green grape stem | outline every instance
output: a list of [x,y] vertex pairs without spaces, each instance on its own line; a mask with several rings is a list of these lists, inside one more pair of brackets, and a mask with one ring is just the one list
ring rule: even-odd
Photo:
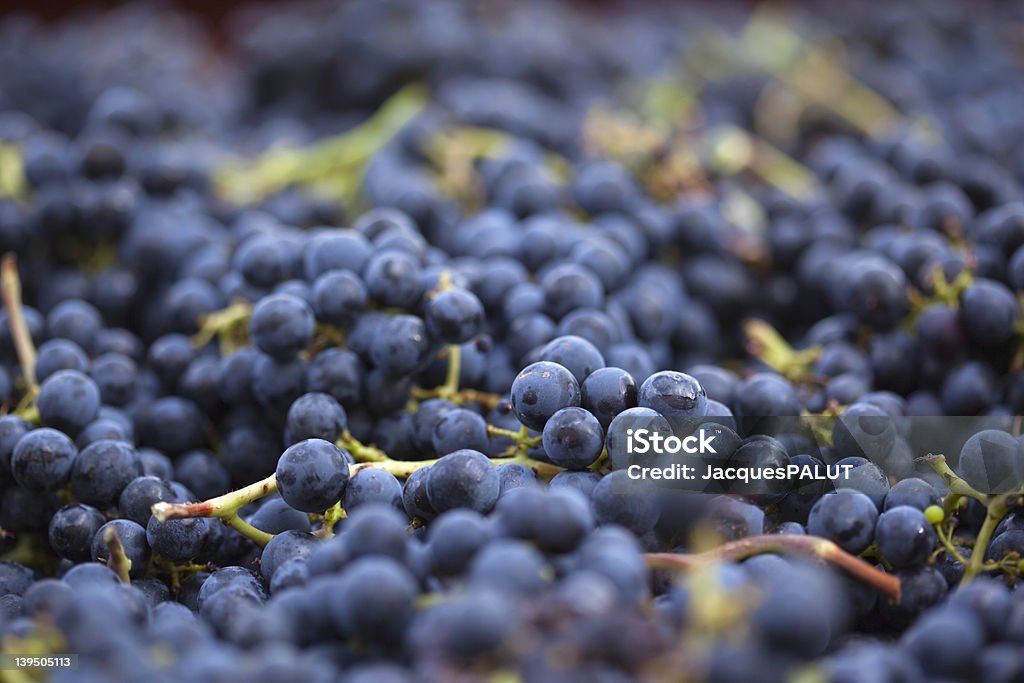
[[749,319],[744,324],[743,328],[747,341],[746,348],[748,353],[793,381],[802,382],[813,379],[812,364],[821,356],[822,348],[818,345],[799,350],[794,349],[771,325],[764,321],[756,319]]
[[[243,520],[238,514],[238,510],[245,505],[277,492],[278,486],[275,474],[240,489],[202,502],[192,503],[174,503],[160,502],[153,505],[151,509],[153,515],[162,523],[172,519],[200,517],[217,518],[262,547],[274,537],[254,527]],[[413,472],[436,463],[438,459],[415,461],[405,461],[395,460],[379,449],[362,444],[346,431],[338,441],[339,446],[348,449],[357,462],[349,467],[349,477],[353,476],[363,469],[378,469],[386,471],[399,478],[408,478]],[[548,480],[564,470],[560,467],[530,458],[523,453],[509,457],[492,458],[490,462],[496,466],[503,464],[521,464],[532,469],[539,476]],[[331,528],[332,532],[322,531],[321,537],[329,537],[333,532],[333,525],[346,515],[339,502],[338,503],[324,513],[324,526]],[[508,432],[518,438],[522,439],[526,428],[520,433]]]
[[[916,460],[930,465],[943,479],[949,487],[952,494],[962,497],[972,498],[984,504],[988,503],[989,497],[973,488],[950,468],[946,462],[943,454],[929,454]],[[953,504],[944,503],[944,511],[949,515],[954,508],[949,506]]]
[[335,525],[342,519],[344,519],[347,515],[340,502],[336,503],[324,513],[320,529],[313,533],[319,538],[324,539],[332,538],[335,535],[334,530]]
[[976,538],[972,554],[965,566],[965,572],[960,585],[967,585],[986,569],[985,553],[996,527],[1011,509],[1024,503],[1024,494],[1017,492],[1011,492],[992,497],[988,503],[986,517]]
[[375,447],[363,444],[352,435],[348,430],[344,430],[336,441],[337,446],[346,450],[350,453],[357,462],[375,462],[384,461],[389,459],[386,453]]
[[217,337],[220,341],[222,351],[229,351],[229,339],[239,328],[247,323],[252,312],[253,307],[251,303],[246,301],[235,301],[223,309],[207,314],[200,319],[199,330],[192,338],[193,347],[201,348]]
[[265,546],[273,536],[254,527],[243,520],[238,514],[238,510],[245,505],[277,492],[278,486],[275,474],[230,493],[200,503],[174,503],[160,502],[152,505],[152,513],[161,523],[173,519],[196,517],[215,517],[261,546]]

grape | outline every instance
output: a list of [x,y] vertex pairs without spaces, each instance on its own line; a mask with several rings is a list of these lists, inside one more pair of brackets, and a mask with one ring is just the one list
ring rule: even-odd
[[0,563],[0,595],[22,595],[29,589],[33,582],[34,576],[32,570],[18,563],[10,561],[4,561]]
[[941,499],[938,493],[932,485],[921,479],[912,477],[895,482],[885,497],[884,506],[885,511],[898,506],[910,506],[923,511],[928,507],[934,505],[941,505]]
[[200,610],[206,601],[219,591],[228,589],[248,591],[259,598],[265,598],[265,592],[262,584],[257,576],[247,569],[240,567],[227,567],[216,570],[202,582],[197,599]]
[[624,410],[615,416],[607,428],[606,437],[606,447],[613,468],[619,470],[628,468],[632,464],[633,454],[629,452],[627,447],[630,429],[644,428],[665,438],[675,434],[669,421],[652,409],[644,407],[635,407]]
[[895,443],[895,429],[892,418],[882,409],[867,403],[855,403],[846,408],[834,424],[832,436],[834,448],[844,457],[854,456],[865,458],[877,463],[885,458]]
[[370,353],[373,365],[389,376],[404,376],[420,368],[426,361],[430,346],[425,324],[420,318],[410,315],[397,315],[382,323],[378,335],[374,340],[370,349]]
[[285,428],[285,445],[292,445],[303,440],[313,438],[334,442],[347,426],[347,417],[345,411],[334,397],[328,394],[316,392],[311,392],[303,395],[293,402],[288,412]]
[[602,478],[593,489],[592,501],[596,518],[602,524],[619,524],[640,535],[649,532],[657,522],[659,512],[653,497],[640,490],[631,489],[625,471],[616,471]]
[[11,477],[11,460],[15,446],[30,428],[30,424],[14,415],[0,416],[0,481],[8,481]]
[[550,577],[550,571],[542,555],[525,542],[515,540],[495,539],[479,550],[470,564],[467,574],[470,585],[483,586],[494,586],[504,592],[526,595],[533,594],[543,589]]
[[423,468],[415,471],[409,476],[404,485],[402,494],[403,508],[410,517],[425,520],[433,519],[437,514],[432,505],[427,494],[427,478],[430,473],[430,468]]
[[361,381],[363,372],[358,357],[352,352],[339,349],[326,349],[315,356],[306,369],[305,385],[310,392],[330,393],[343,407],[355,408],[362,394]]
[[560,488],[565,488],[577,490],[589,498],[593,491],[597,483],[601,480],[601,476],[597,473],[583,470],[585,471],[563,471],[556,475],[549,483],[549,488],[556,490]]
[[314,550],[319,541],[311,533],[294,530],[287,530],[275,535],[271,541],[264,547],[260,557],[260,574],[266,580],[271,580],[278,567],[286,561],[299,557],[308,557]]
[[596,417],[603,428],[607,429],[616,416],[628,409],[636,407],[638,399],[638,389],[635,379],[627,372],[619,368],[608,367],[595,370],[580,384],[581,406]]
[[511,403],[516,416],[523,424],[532,429],[540,430],[551,416],[561,408],[578,406],[580,401],[580,389],[575,377],[563,366],[551,362],[539,361],[524,368],[516,377],[511,388]]
[[73,459],[70,476],[71,490],[76,499],[88,504],[100,507],[110,506],[117,502],[126,486],[143,474],[142,464],[134,448],[130,445],[121,441],[99,440],[88,445]]
[[110,550],[104,535],[111,529],[123,547],[125,555],[131,563],[130,574],[133,578],[144,576],[148,567],[151,554],[151,549],[147,539],[147,533],[145,529],[136,523],[129,520],[116,519],[105,523],[98,529],[92,539],[91,550],[92,560],[107,563],[110,559]]
[[384,503],[401,509],[403,492],[401,483],[390,473],[371,469],[366,469],[358,472],[350,478],[346,486],[343,502],[344,509],[350,511],[368,503]]
[[679,372],[663,371],[651,375],[641,384],[638,394],[638,406],[649,408],[667,417],[702,417],[708,413],[707,399],[705,391],[693,377]]
[[229,488],[230,478],[218,459],[212,453],[202,450],[197,450],[183,454],[177,461],[174,467],[176,480],[194,492],[196,496],[203,499],[210,498],[225,493]]
[[62,487],[70,478],[73,462],[78,453],[74,443],[62,432],[47,427],[26,432],[18,441],[11,456],[11,472],[15,481],[26,490],[36,492],[53,491]]
[[150,517],[146,529],[146,538],[154,553],[170,561],[184,561],[192,559],[199,555],[209,533],[210,521],[204,518],[193,519],[170,520],[166,522],[161,522],[154,517]]
[[504,496],[508,492],[517,488],[533,486],[538,484],[537,478],[533,471],[523,465],[516,463],[503,463],[496,468],[500,479],[500,496]]
[[51,338],[69,339],[87,352],[91,350],[97,334],[103,326],[102,316],[97,309],[86,301],[74,299],[59,302],[46,316],[46,327]]
[[905,637],[907,649],[915,656],[925,672],[931,675],[946,675],[971,676],[975,670],[977,658],[984,643],[984,634],[980,623],[971,615],[952,608],[947,608],[930,613],[919,621],[908,632]]
[[482,330],[484,317],[483,305],[473,293],[459,289],[452,289],[438,293],[427,301],[425,308],[425,322],[427,329],[432,337],[447,344],[458,344],[468,341]]
[[997,430],[983,430],[970,437],[962,447],[958,464],[958,469],[967,482],[984,493],[1002,493],[1014,488],[1024,481],[1024,456],[1022,444],[1010,434]]
[[557,337],[546,344],[540,349],[537,356],[538,360],[558,364],[570,371],[580,386],[594,372],[604,367],[606,362],[600,352],[592,343],[580,337],[571,335]]
[[342,498],[349,476],[349,472],[344,451],[328,441],[313,438],[305,440],[291,446],[281,455],[276,468],[276,476],[281,496],[289,505],[303,512],[324,511]]
[[[1024,548],[1024,516],[1014,497],[1024,481],[1016,417],[1024,411],[1019,294],[1024,282],[1024,130],[1014,116],[1024,79],[1012,33],[1020,12],[998,3],[979,13],[958,0],[933,7],[885,4],[861,13],[823,6],[812,18],[818,43],[841,42],[851,60],[811,60],[846,89],[829,94],[816,79],[801,79],[798,99],[728,67],[701,69],[700,89],[651,75],[719,32],[718,55],[765,63],[771,44],[798,44],[811,13],[795,5],[754,27],[773,39],[732,42],[728,30],[750,19],[733,6],[675,11],[638,2],[596,13],[565,3],[508,4],[499,12],[478,11],[469,1],[351,0],[304,13],[282,5],[237,8],[210,32],[206,17],[163,7],[0,17],[6,69],[0,69],[0,362],[0,618],[6,639],[78,653],[77,680],[419,681],[512,679],[621,681],[671,677],[682,662],[693,680],[789,681],[812,671],[831,681],[1020,678],[1022,628],[1012,588]],[[629,453],[638,428],[666,438],[711,437],[714,454]],[[657,468],[693,465],[695,479],[656,480]],[[105,530],[115,530],[132,569],[115,556]],[[983,497],[943,498],[971,486]]]
[[485,422],[481,416],[471,411],[460,408],[453,408],[446,411],[436,422],[432,430],[431,446],[437,454],[447,454],[462,449],[470,449],[485,452],[488,448],[488,435]]
[[291,507],[280,497],[267,500],[251,517],[248,521],[255,527],[268,533],[276,534],[289,530],[304,532],[310,531],[311,527],[308,515]]
[[315,323],[313,312],[305,301],[289,294],[274,294],[261,299],[254,308],[249,323],[249,333],[256,347],[276,360],[287,361],[304,348],[312,341]]
[[[790,464],[790,460],[783,447],[777,440],[768,437],[763,439],[750,439],[738,447],[729,455],[727,450],[720,453],[719,457],[728,457],[729,467],[741,467],[759,470],[774,468],[785,468]],[[780,479],[771,479],[751,480],[747,483],[740,481],[733,482],[729,492],[746,496],[758,502],[769,503],[778,501],[790,491],[791,481],[785,478]]]
[[106,521],[102,513],[95,508],[84,504],[72,504],[63,507],[54,514],[50,521],[48,534],[50,546],[60,557],[76,562],[91,560],[91,545],[94,537],[98,530]]
[[303,272],[306,280],[312,282],[327,272],[349,272],[358,274],[362,271],[372,252],[371,247],[367,239],[356,230],[348,229],[328,229],[320,232],[308,241],[303,251]]
[[994,346],[1006,341],[1013,334],[1013,327],[1019,316],[1018,306],[1011,292],[1004,286],[997,282],[980,279],[970,285],[961,295],[962,315],[964,327],[971,340],[984,346]]
[[919,509],[906,506],[896,506],[888,509],[879,516],[875,530],[875,541],[882,557],[896,567],[911,567],[924,565],[938,541],[933,529]]
[[553,319],[558,320],[573,310],[581,308],[596,308],[604,301],[603,288],[598,278],[587,268],[571,263],[562,263],[548,270],[540,282],[545,310]]
[[486,513],[494,506],[500,492],[500,479],[495,469],[484,455],[477,451],[464,449],[447,454],[430,467],[425,484],[425,493],[431,509],[438,513],[457,508],[467,508]]
[[423,292],[418,265],[413,255],[397,250],[385,250],[371,256],[362,273],[369,297],[383,307],[410,308],[418,301]]
[[151,515],[150,511],[152,506],[158,502],[177,502],[177,496],[171,485],[166,481],[158,477],[150,475],[137,477],[127,484],[120,493],[118,506],[124,518],[129,519],[143,526],[147,524]]
[[83,373],[75,370],[60,370],[48,377],[40,387],[37,402],[40,418],[46,425],[71,434],[75,434],[98,416],[100,405],[100,392],[95,382]]
[[328,270],[314,280],[312,287],[312,304],[317,320],[341,327],[349,327],[355,322],[366,307],[368,297],[364,283],[353,273],[341,270]]
[[355,561],[344,570],[338,579],[328,606],[332,620],[344,633],[368,642],[392,643],[400,639],[413,615],[413,601],[418,592],[414,579],[403,566],[391,559],[382,557],[367,557]]
[[873,540],[879,515],[876,507],[869,497],[857,491],[841,489],[833,493],[821,497],[811,510],[808,519],[808,531],[813,535],[821,536],[834,541],[845,550],[852,553],[859,553],[867,549]]
[[364,557],[370,555],[381,555],[401,560],[406,557],[407,541],[406,525],[403,517],[390,506],[377,503],[372,503],[354,511],[347,521],[342,535],[349,558]]
[[600,456],[604,443],[601,426],[596,417],[582,408],[570,407],[559,410],[544,425],[542,441],[545,452],[553,463],[571,469],[583,469],[593,464]]
[[484,517],[470,510],[456,509],[440,515],[430,528],[427,547],[433,570],[442,575],[458,575],[464,571],[475,554],[490,538],[491,532]]
[[84,372],[89,368],[89,358],[79,345],[67,339],[57,338],[46,341],[37,349],[37,356],[34,369],[38,380],[43,381],[56,372],[66,369]]

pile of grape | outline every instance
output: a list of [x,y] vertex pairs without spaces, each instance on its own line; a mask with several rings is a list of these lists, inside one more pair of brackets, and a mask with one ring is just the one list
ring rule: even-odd
[[[953,2],[837,3],[787,15],[743,6],[385,0],[244,6],[212,34],[198,19],[154,3],[78,15],[53,24],[16,14],[0,19],[0,658],[3,681],[402,683],[1024,681],[1024,451],[1020,417],[1024,410],[1024,74],[1020,7]],[[704,482],[634,480],[634,472],[677,462],[631,450],[640,430],[713,449],[685,460],[732,474]]]

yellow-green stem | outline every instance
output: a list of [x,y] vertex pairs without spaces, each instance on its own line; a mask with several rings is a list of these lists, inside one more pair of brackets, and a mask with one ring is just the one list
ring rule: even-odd
[[152,513],[159,521],[164,522],[170,519],[194,517],[218,517],[226,520],[238,511],[241,507],[278,491],[278,487],[275,475],[270,475],[264,479],[237,490],[200,503],[170,503],[162,502],[152,505]]
[[340,502],[336,503],[324,513],[321,528],[314,533],[317,537],[325,539],[335,536],[334,527],[339,521],[347,516],[347,514]]
[[241,518],[236,511],[226,517],[221,518],[224,524],[234,529],[261,547],[265,547],[272,539],[273,535],[256,528]]
[[36,350],[24,317],[23,308],[21,283],[17,268],[17,258],[14,252],[4,254],[0,268],[0,288],[2,292],[3,306],[7,315],[9,330],[26,386],[26,395],[34,398],[38,391],[38,385],[35,373]]
[[951,492],[960,496],[973,498],[984,504],[988,503],[989,497],[976,490],[965,481],[958,476],[947,464],[944,455],[940,454],[929,454],[917,460],[929,464],[943,479],[949,487]]
[[347,430],[344,430],[340,437],[336,440],[336,445],[348,451],[357,462],[378,462],[388,460],[388,455],[376,447],[364,445]]
[[985,553],[996,527],[1012,507],[1019,505],[1024,501],[1024,494],[1018,493],[1008,493],[995,496],[989,501],[986,517],[976,538],[971,557],[965,567],[965,572],[960,585],[966,585],[984,571],[985,565]]

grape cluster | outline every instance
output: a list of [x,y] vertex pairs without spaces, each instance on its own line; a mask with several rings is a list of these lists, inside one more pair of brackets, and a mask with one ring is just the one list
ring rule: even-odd
[[[737,7],[355,0],[241,8],[215,38],[199,20],[164,6],[134,5],[44,25],[25,15],[0,18],[0,592],[0,649],[4,655],[79,655],[77,670],[21,670],[10,680],[204,682],[231,680],[372,683],[643,681],[1024,681],[1024,443],[1020,434],[1024,400],[1024,136],[1016,9],[946,0],[779,15]],[[636,481],[634,470],[685,462],[735,474],[698,482]],[[630,446],[640,426],[663,440],[714,444],[710,454],[641,455]]]

